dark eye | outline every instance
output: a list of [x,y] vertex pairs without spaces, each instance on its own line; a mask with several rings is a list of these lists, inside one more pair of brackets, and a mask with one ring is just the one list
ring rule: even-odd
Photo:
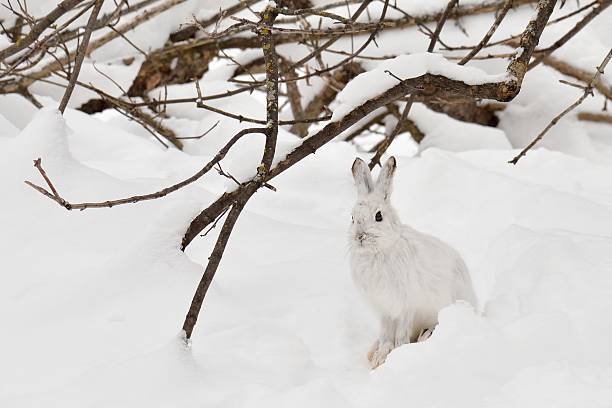
[[383,218],[381,213],[382,212],[378,211],[375,216],[375,218],[377,222],[381,222]]
[[351,219],[353,223],[354,221],[354,216],[351,216]]

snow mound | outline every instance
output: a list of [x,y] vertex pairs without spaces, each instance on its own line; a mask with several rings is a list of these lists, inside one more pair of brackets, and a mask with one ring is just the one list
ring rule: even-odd
[[435,112],[428,109],[421,104],[414,104],[409,114],[409,118],[413,120],[417,126],[425,135],[423,139],[419,144],[419,152],[433,147],[456,152],[481,149],[493,149],[497,150],[506,149],[511,149],[512,147],[505,134],[502,130],[496,128],[460,121],[452,118],[444,114]]
[[69,160],[71,156],[68,148],[66,123],[59,110],[52,108],[43,108],[36,113],[32,120],[12,142],[18,145],[16,150],[23,156],[28,155],[33,159],[45,157],[45,161],[59,162],[60,161]]
[[10,137],[14,136],[19,133],[19,129],[16,127],[8,120],[2,115],[0,115],[0,137]]

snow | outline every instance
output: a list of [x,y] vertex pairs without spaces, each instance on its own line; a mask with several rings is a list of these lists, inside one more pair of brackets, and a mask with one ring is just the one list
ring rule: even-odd
[[[3,200],[0,221],[3,225],[0,311],[4,334],[0,349],[0,405],[5,406],[195,406],[304,406],[338,404],[345,406],[400,405],[408,399],[421,406],[542,406],[604,405],[612,396],[612,355],[607,344],[612,328],[605,315],[612,305],[612,283],[609,278],[612,238],[612,174],[608,166],[541,149],[527,156],[518,166],[507,166],[512,150],[483,150],[455,153],[429,148],[416,157],[398,155],[396,189],[393,199],[403,221],[438,236],[459,249],[469,265],[483,309],[482,315],[461,303],[444,309],[433,337],[425,343],[403,346],[392,353],[387,363],[371,373],[364,355],[377,330],[375,319],[349,280],[345,236],[354,195],[349,168],[356,151],[346,142],[334,142],[317,153],[317,158],[273,181],[279,192],[260,191],[241,217],[208,296],[190,349],[185,348],[177,334],[215,235],[196,240],[185,255],[177,247],[189,219],[217,193],[218,174],[161,200],[116,208],[70,213],[23,185],[24,178],[42,183],[30,161],[39,156],[61,192],[71,199],[102,199],[152,191],[191,173],[205,159],[162,149],[124,131],[120,137],[88,136],[90,129],[111,125],[69,110],[68,126],[55,110],[42,110],[18,136],[0,139],[3,188],[10,200]],[[120,171],[130,151],[132,163],[157,178],[144,178]],[[414,115],[424,128],[426,123],[417,104]],[[79,163],[97,157],[95,169]]]
[[[46,108],[40,111],[19,95],[0,95],[0,260],[0,407],[319,407],[417,406],[422,407],[609,407],[612,400],[612,322],[608,316],[612,306],[612,140],[609,126],[578,121],[576,112],[600,112],[604,98],[590,98],[557,124],[535,149],[514,166],[506,163],[554,117],[582,93],[557,81],[566,78],[543,64],[528,73],[519,96],[501,112],[498,129],[458,121],[415,103],[409,117],[427,135],[419,146],[406,134],[399,135],[389,150],[399,161],[392,200],[403,222],[445,240],[462,254],[470,270],[482,310],[456,303],[440,312],[440,323],[429,341],[400,347],[375,371],[369,370],[365,354],[378,331],[377,322],[350,280],[346,238],[355,193],[350,173],[351,162],[382,137],[373,133],[354,143],[335,140],[272,181],[277,191],[259,190],[241,215],[203,307],[190,349],[179,339],[182,322],[220,228],[194,240],[185,254],[179,250],[181,237],[193,217],[235,183],[213,171],[193,184],[162,199],[106,209],[69,212],[25,185],[24,180],[45,184],[31,162],[38,157],[62,195],[73,201],[105,200],[152,192],[193,175],[236,132],[252,125],[188,105],[168,104],[164,123],[182,136],[196,136],[220,122],[205,138],[185,141],[185,150],[165,149],[140,127],[111,109],[91,116],[73,109],[92,95],[79,87],[63,117],[55,110],[62,90],[40,84],[31,89]],[[364,54],[374,56],[406,54],[387,61],[361,60],[367,72],[354,79],[340,95],[341,103],[331,107],[336,121],[360,103],[398,83],[385,69],[404,79],[434,72],[471,83],[500,80],[507,60],[475,60],[460,69],[439,54],[423,54],[423,35],[409,28],[381,33]],[[133,78],[142,60],[124,66],[119,57],[139,54],[120,38],[85,62],[82,77],[116,96],[122,92],[93,69],[93,64],[125,87]],[[128,35],[144,50],[156,48],[190,15],[211,15],[234,2],[186,1],[180,13],[164,13]],[[610,35],[610,8],[554,56],[590,71],[601,61]],[[237,143],[223,162],[223,169],[243,181],[253,175],[265,139],[252,134]],[[469,39],[453,24],[446,24],[442,37],[451,47],[478,41],[492,22],[492,14],[461,18]],[[206,102],[215,107],[259,119],[265,116],[265,95],[254,92]],[[199,82],[205,96],[236,88],[227,81],[234,69],[225,58],[215,63]],[[491,41],[519,32],[533,10],[526,6],[511,10]],[[443,9],[448,1],[397,0],[397,4],[416,17]],[[545,47],[574,25],[579,16],[548,28],[539,46]],[[276,161],[302,141],[280,128]],[[306,104],[327,82],[313,79],[297,82]],[[167,86],[168,98],[196,97],[194,84]],[[231,57],[245,64],[262,55],[257,51],[236,51]],[[301,58],[309,49],[280,45],[281,55]],[[55,7],[55,1],[28,2],[36,15]],[[379,15],[381,3],[374,1],[362,18]],[[324,52],[321,57],[330,65],[345,56]],[[340,39],[334,49],[351,50],[351,39]],[[572,1],[553,17],[572,11]],[[511,52],[508,47],[496,47],[490,52]],[[353,37],[356,48],[365,36]],[[11,15],[1,7],[0,19]],[[333,12],[348,14],[344,5]],[[386,118],[387,131],[395,122]]]
[[[521,93],[515,99],[504,111],[499,113],[500,121],[499,128],[503,130],[514,147],[524,146],[528,143],[543,129],[549,124],[553,117],[557,115],[574,102],[581,96],[582,90],[567,86],[559,86],[555,73],[551,68],[544,66],[539,70],[525,77]],[[610,156],[609,146],[596,144],[591,136],[588,128],[578,121],[574,113],[563,117],[546,135],[541,146],[598,161],[607,161]],[[599,112],[603,105],[603,101],[598,98],[587,98],[576,110],[581,111]],[[546,88],[546,92],[541,91]]]
[[409,55],[401,55],[391,59],[383,61],[375,68],[359,75],[348,84],[339,94],[337,98],[339,105],[334,111],[331,121],[338,121],[355,108],[370,99],[383,93],[399,83],[397,78],[404,80],[421,76],[426,74],[439,75],[471,85],[475,85],[494,82],[501,82],[506,78],[506,74],[496,75],[491,75],[478,68],[467,66],[461,66],[449,61],[440,54],[423,52]]
[[19,133],[19,129],[13,125],[10,121],[7,120],[4,116],[0,115],[0,137],[8,137],[17,135]]
[[[109,94],[125,93],[129,88],[137,74],[140,67],[140,63],[133,63],[129,66],[122,63],[83,63],[79,76],[79,80],[84,83],[91,85]],[[49,83],[41,82],[35,82],[31,87],[32,92],[36,94],[46,95],[56,99],[61,99],[65,89]],[[91,99],[101,98],[96,92],[81,87],[77,87],[75,93],[68,103],[70,107],[78,107]],[[114,82],[108,78],[113,78]]]
[[213,81],[226,81],[231,78],[238,67],[236,65],[243,66],[257,59],[263,57],[263,52],[259,49],[248,50],[243,51],[232,57],[232,61],[221,61],[222,65],[219,67],[215,67],[212,63],[209,71],[204,74],[201,80],[204,82]]
[[429,148],[436,147],[442,149],[456,152],[483,149],[510,149],[511,145],[503,131],[497,128],[478,125],[473,123],[463,122],[449,117],[444,114],[439,113],[429,110],[423,105],[419,103],[415,103],[411,109],[408,117],[415,122],[416,126],[426,135],[419,144],[419,151],[421,152]]
[[3,49],[9,47],[11,43],[9,39],[5,36],[0,36],[0,49]]
[[[448,3],[446,0],[430,0],[426,1],[416,0],[397,0],[390,4],[405,11],[408,14],[415,17],[420,17],[439,12],[445,9]],[[376,18],[380,13],[383,7],[384,3],[379,2],[375,2],[368,7],[369,12]],[[350,5],[343,5],[332,9],[329,11],[339,14],[346,11],[349,6],[351,10],[351,13],[359,7],[351,3]],[[471,6],[484,4],[482,0],[461,0],[461,6]],[[332,0],[315,0],[311,2],[318,7],[326,4],[336,3]],[[400,16],[404,15],[393,7],[389,7],[387,12],[389,17],[396,11]]]

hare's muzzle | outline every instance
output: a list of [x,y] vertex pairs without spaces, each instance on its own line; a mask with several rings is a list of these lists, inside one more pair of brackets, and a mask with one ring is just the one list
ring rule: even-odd
[[360,232],[362,233],[357,233],[355,237],[357,241],[361,244],[366,240],[367,236],[368,235],[364,232]]

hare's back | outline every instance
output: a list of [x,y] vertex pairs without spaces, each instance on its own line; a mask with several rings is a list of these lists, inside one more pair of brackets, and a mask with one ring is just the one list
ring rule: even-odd
[[475,299],[470,277],[466,264],[456,250],[441,240],[431,235],[418,231],[406,226],[403,234],[413,251],[415,266],[424,282],[429,286],[434,287],[443,292],[453,300],[465,300],[475,305]]

